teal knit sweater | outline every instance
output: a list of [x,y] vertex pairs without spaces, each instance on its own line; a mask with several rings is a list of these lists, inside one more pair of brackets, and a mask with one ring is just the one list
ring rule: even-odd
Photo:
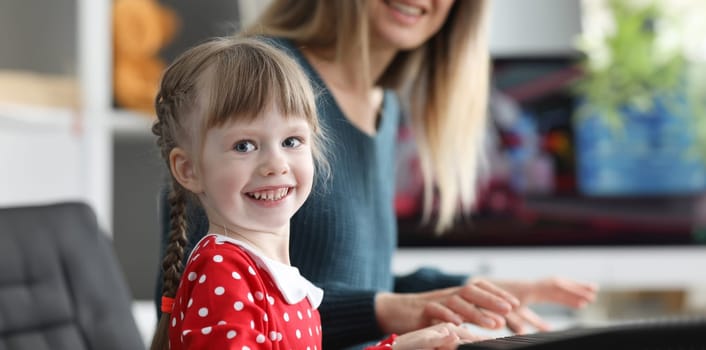
[[[317,182],[310,197],[292,219],[290,234],[290,254],[292,265],[298,267],[302,274],[324,290],[324,300],[319,309],[322,317],[323,345],[325,349],[337,349],[381,338],[383,334],[377,323],[374,308],[374,295],[382,291],[411,292],[460,285],[465,277],[446,275],[432,269],[423,269],[408,276],[395,278],[392,273],[392,257],[397,245],[397,226],[393,204],[395,185],[395,148],[401,112],[395,93],[386,91],[377,132],[373,137],[363,133],[348,121],[318,74],[292,42],[285,40],[273,41],[296,59],[309,77],[317,93],[317,106],[320,120],[330,142],[326,145],[333,176],[325,183]],[[190,242],[195,243],[206,233],[207,223],[203,214],[193,209],[191,215],[199,224],[191,226]],[[163,243],[166,239],[169,215],[163,211]]]

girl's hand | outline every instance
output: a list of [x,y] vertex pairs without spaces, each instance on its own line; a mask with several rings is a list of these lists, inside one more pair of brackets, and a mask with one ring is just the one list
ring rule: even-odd
[[455,349],[460,344],[475,341],[484,340],[484,337],[474,335],[466,329],[461,326],[454,325],[453,323],[439,323],[439,324],[408,333],[398,336],[391,348],[397,350],[418,350],[416,349],[427,350],[437,349],[450,350]]

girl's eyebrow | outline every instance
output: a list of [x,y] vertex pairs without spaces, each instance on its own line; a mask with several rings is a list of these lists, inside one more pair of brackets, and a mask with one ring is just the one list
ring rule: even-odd
[[290,117],[286,119],[286,123],[288,124],[290,128],[294,129],[295,128],[309,128],[310,130],[311,126],[310,123],[303,117],[294,117],[290,116]]
[[[224,135],[228,138],[239,138],[256,137],[273,133],[273,131],[269,129],[265,129],[258,127],[243,127],[241,126],[225,131]],[[307,124],[300,124],[296,125],[291,125],[282,130],[285,134],[296,133],[294,134],[310,133],[311,131]]]
[[310,132],[310,127],[307,125],[309,124],[298,124],[294,125],[291,125],[287,130],[290,132]]

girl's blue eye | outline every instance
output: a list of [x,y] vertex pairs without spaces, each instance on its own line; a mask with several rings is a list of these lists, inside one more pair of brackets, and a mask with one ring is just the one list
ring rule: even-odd
[[250,141],[239,141],[241,142],[237,142],[233,147],[233,150],[237,152],[243,153],[250,152],[254,150],[255,150],[255,145]]
[[282,146],[288,148],[295,148],[301,145],[302,143],[302,141],[297,137],[289,137],[282,142]]

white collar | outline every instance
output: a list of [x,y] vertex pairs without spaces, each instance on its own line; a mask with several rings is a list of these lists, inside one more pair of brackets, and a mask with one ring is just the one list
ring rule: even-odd
[[280,262],[267,257],[258,250],[244,242],[219,234],[211,233],[202,239],[202,240],[209,236],[215,236],[215,243],[220,244],[228,242],[236,245],[244,249],[256,262],[259,267],[267,271],[282,294],[288,304],[295,304],[307,297],[313,308],[317,309],[323,298],[323,290],[312,283],[309,280],[302,276],[297,268]]

